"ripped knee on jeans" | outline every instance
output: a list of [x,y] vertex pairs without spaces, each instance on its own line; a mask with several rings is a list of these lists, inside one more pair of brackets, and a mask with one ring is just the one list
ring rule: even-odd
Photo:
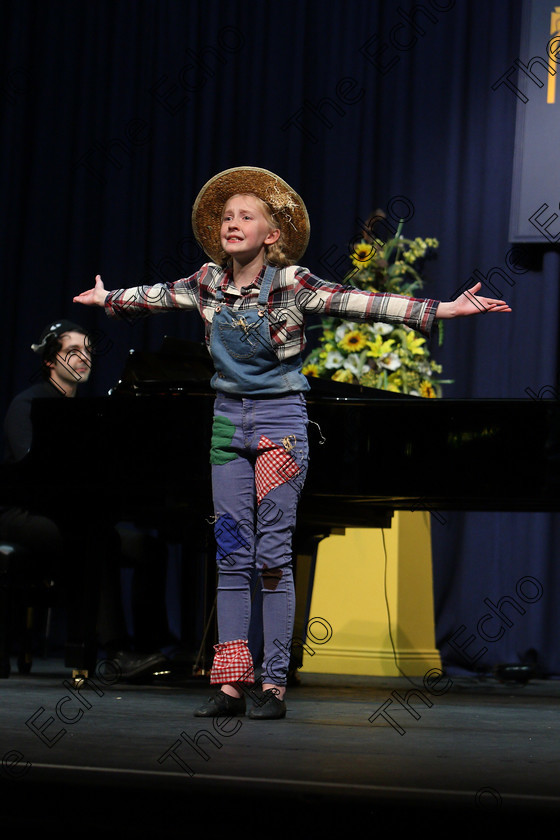
[[282,569],[278,568],[269,568],[264,564],[261,574],[263,589],[271,591],[275,591],[283,575]]

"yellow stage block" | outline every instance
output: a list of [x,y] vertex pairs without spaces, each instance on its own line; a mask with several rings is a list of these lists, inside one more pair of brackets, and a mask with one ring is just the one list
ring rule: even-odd
[[430,515],[428,511],[402,512],[396,511],[390,529],[347,529],[344,535],[332,535],[320,543],[317,556],[314,585],[309,618],[322,618],[324,626],[332,627],[332,637],[322,645],[309,638],[304,649],[302,673],[325,673],[374,676],[401,675],[414,676],[423,675],[432,668],[441,668],[440,656],[435,644],[432,573]]

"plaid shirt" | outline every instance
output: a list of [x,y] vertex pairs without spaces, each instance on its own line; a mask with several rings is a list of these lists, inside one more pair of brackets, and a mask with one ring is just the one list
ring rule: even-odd
[[[351,286],[327,282],[313,275],[304,267],[290,266],[277,270],[270,292],[267,316],[269,321],[271,338],[279,360],[290,358],[303,351],[306,343],[304,333],[305,317],[310,315],[333,316],[349,321],[379,321],[391,324],[402,324],[428,335],[432,328],[439,301],[428,299],[418,299],[383,293],[366,292]],[[241,291],[234,287],[232,273],[213,263],[206,263],[192,276],[175,282],[117,290],[108,293],[105,302],[106,314],[127,319],[134,319],[146,314],[167,311],[179,308],[198,311],[204,320],[206,344],[209,348],[212,320],[217,305],[216,292],[221,285],[227,306],[233,311],[241,313],[248,308],[256,306],[260,284],[264,274],[264,267],[252,283]]]

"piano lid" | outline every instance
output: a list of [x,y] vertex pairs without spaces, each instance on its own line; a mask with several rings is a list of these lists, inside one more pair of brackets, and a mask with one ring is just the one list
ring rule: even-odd
[[[186,387],[192,390],[194,384],[204,391],[208,387],[214,371],[211,359],[204,342],[194,342],[165,336],[160,349],[155,352],[131,350],[123,371],[118,381],[109,391],[110,395],[130,394],[139,395],[181,393]],[[423,398],[358,385],[311,377],[307,377],[311,388],[309,396],[331,398],[342,401],[384,399],[418,400]]]
[[186,386],[190,388],[196,386],[208,389],[213,370],[212,362],[204,343],[188,341],[165,336],[160,349],[155,352],[131,349],[123,371],[118,381],[109,391],[110,395],[130,394],[134,395],[182,392]]

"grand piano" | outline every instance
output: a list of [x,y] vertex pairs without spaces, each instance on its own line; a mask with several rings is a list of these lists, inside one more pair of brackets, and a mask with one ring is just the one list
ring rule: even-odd
[[[310,467],[300,506],[300,522],[322,528],[387,524],[394,510],[416,510],[552,511],[560,509],[560,404],[556,399],[425,399],[311,377],[307,395],[310,447]],[[33,406],[33,448],[25,464],[8,471],[3,464],[1,502],[14,493],[28,499],[33,495],[33,476],[38,477],[37,492],[43,500],[46,488],[57,490],[56,468],[61,450],[74,452],[82,475],[96,491],[96,503],[107,508],[115,506],[124,514],[156,518],[166,511],[179,513],[184,506],[207,512],[210,495],[209,451],[214,393],[210,387],[211,362],[203,345],[166,338],[159,353],[131,351],[123,372],[108,396],[70,400],[36,400]]]
[[[297,572],[297,555],[314,553],[320,540],[341,527],[390,527],[394,510],[428,510],[517,511],[554,511],[560,509],[560,408],[557,400],[509,399],[423,399],[313,378],[307,396],[309,420],[310,466],[300,505],[294,548]],[[131,352],[122,375],[106,397],[34,401],[32,416],[34,431],[32,453],[19,465],[2,465],[0,503],[45,508],[45,500],[61,498],[60,452],[70,452],[79,485],[89,488],[89,504],[98,516],[118,520],[128,519],[187,541],[212,515],[209,454],[214,394],[210,387],[211,363],[204,346],[166,338],[159,353]],[[84,664],[78,653],[66,657],[69,668]],[[310,598],[312,573],[306,589]]]

